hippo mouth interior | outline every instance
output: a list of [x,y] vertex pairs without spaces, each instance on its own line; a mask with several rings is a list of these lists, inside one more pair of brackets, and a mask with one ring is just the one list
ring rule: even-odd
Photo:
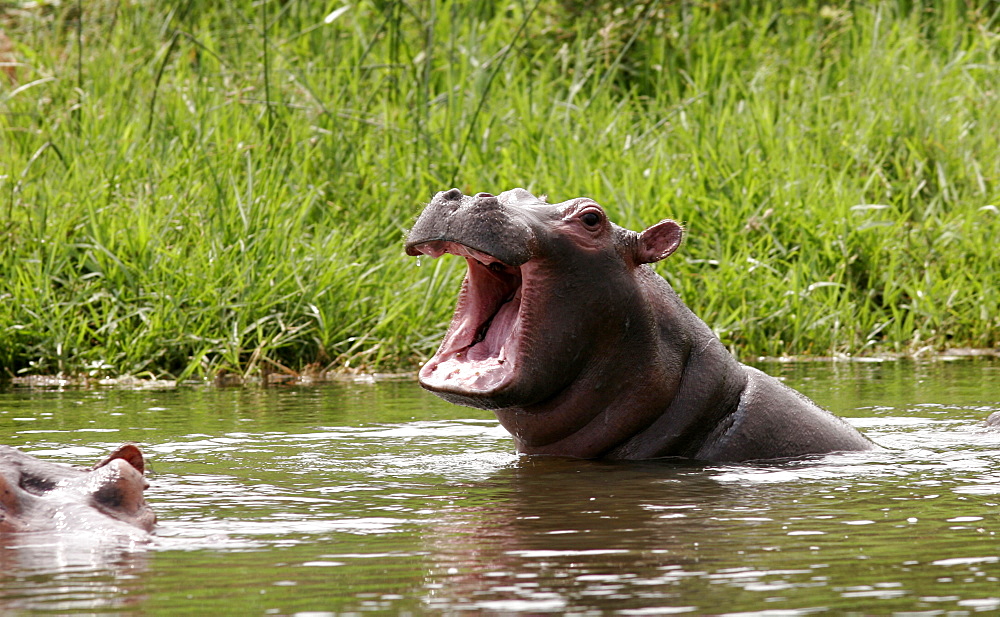
[[425,387],[437,391],[485,395],[498,389],[510,379],[515,367],[522,319],[521,314],[523,280],[521,268],[509,265],[486,253],[455,242],[435,241],[418,245],[415,250],[434,258],[446,253],[466,257],[468,271],[456,307],[451,325],[439,350],[420,370],[420,380]]

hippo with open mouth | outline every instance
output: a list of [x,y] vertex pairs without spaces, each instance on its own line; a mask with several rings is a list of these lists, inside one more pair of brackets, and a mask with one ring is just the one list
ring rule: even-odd
[[0,446],[0,534],[12,532],[41,532],[98,535],[107,534],[137,536],[137,531],[148,532],[154,528],[156,516],[144,500],[143,491],[149,486],[144,476],[145,462],[140,449],[133,444],[124,444],[92,468],[86,469],[63,464],[44,461],[8,446]]
[[851,426],[769,375],[736,361],[710,329],[686,307],[669,284],[648,265],[670,256],[682,242],[682,227],[668,218],[639,233],[616,226],[595,201],[583,197],[551,205],[522,189],[468,196],[453,188],[436,195],[417,220],[404,243],[407,254],[437,257],[449,253],[466,258],[468,268],[452,322],[438,351],[419,371],[420,384],[450,402],[494,411],[502,425],[513,435],[518,452],[585,458],[642,459],[674,457],[721,462],[775,459],[876,447]]

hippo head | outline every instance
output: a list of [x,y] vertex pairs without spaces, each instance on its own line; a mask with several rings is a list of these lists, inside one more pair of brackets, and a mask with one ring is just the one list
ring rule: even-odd
[[619,357],[636,331],[652,322],[641,315],[648,303],[636,301],[644,278],[655,275],[644,265],[665,258],[681,244],[682,227],[667,219],[638,234],[611,223],[602,208],[590,198],[578,198],[551,205],[520,188],[494,195],[483,193],[466,197],[458,188],[438,193],[417,220],[404,243],[407,254],[436,257],[449,253],[466,258],[468,268],[450,327],[438,351],[419,371],[420,384],[451,402],[486,409],[525,408],[552,400],[577,382],[600,388],[600,378],[581,380],[581,376],[601,373],[601,361],[612,353]]
[[44,461],[7,446],[0,446],[0,531],[41,531],[98,533],[117,532],[137,527],[150,532],[157,518],[144,500],[143,491],[149,486],[144,476],[145,462],[141,451],[133,444],[124,444],[92,468],[83,469],[63,464]]

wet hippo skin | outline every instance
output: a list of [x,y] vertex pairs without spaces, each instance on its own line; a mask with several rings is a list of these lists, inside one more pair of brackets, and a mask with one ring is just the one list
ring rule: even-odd
[[708,327],[685,306],[668,283],[647,265],[670,256],[681,244],[682,227],[666,219],[639,233],[616,226],[593,200],[584,197],[550,205],[523,189],[469,196],[453,189],[437,194],[410,230],[405,245],[407,254],[437,257],[447,253],[465,257],[468,267],[452,321],[438,352],[419,371],[420,384],[450,402],[491,410],[513,436],[518,452],[588,458],[644,459],[670,457],[729,462],[783,458],[876,447],[850,425],[765,373],[737,362]]
[[139,448],[132,444],[124,444],[92,468],[86,469],[42,460],[8,446],[0,446],[0,533],[19,532],[68,532],[86,534],[131,533],[138,529],[151,532],[157,518],[144,500],[143,493],[148,484],[144,476],[145,460]]

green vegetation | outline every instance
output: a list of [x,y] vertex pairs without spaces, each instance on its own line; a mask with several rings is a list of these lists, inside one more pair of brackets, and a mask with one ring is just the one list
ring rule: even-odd
[[672,216],[690,230],[685,247],[659,267],[686,301],[739,355],[826,354],[1000,345],[1000,7],[994,2],[785,3],[517,1],[507,3],[265,0],[251,2],[62,1],[0,3],[0,26],[12,43],[17,81],[0,83],[0,372],[124,374],[185,378],[306,368],[405,369],[432,351],[447,324],[464,264],[453,258],[418,264],[400,249],[405,229],[434,192],[456,186],[469,193],[522,186],[555,200],[591,195],[621,224],[635,229]]

